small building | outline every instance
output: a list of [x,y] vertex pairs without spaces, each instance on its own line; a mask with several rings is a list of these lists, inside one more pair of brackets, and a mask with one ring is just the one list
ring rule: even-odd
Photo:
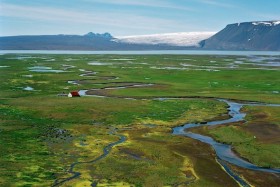
[[78,91],[73,91],[69,93],[68,96],[69,97],[80,97],[80,95]]

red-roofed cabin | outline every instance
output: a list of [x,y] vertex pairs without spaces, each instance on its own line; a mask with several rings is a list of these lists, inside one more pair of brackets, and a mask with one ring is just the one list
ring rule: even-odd
[[68,96],[69,97],[80,97],[80,93],[79,95],[78,91],[73,91],[69,93]]

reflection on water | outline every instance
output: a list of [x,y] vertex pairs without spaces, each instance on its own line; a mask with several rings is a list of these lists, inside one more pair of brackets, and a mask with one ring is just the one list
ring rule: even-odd
[[229,113],[228,113],[231,117],[230,119],[224,120],[214,121],[205,123],[191,124],[185,124],[184,126],[178,127],[173,128],[173,134],[177,135],[186,136],[200,141],[208,144],[212,146],[214,149],[216,153],[218,158],[222,160],[240,167],[253,170],[260,171],[275,173],[280,173],[280,169],[276,169],[259,167],[240,158],[234,154],[232,150],[230,145],[222,144],[217,142],[210,137],[205,136],[198,134],[196,134],[186,130],[194,127],[205,126],[211,126],[231,123],[236,122],[243,121],[246,115],[245,113],[240,112],[240,109],[244,106],[266,106],[279,107],[280,105],[276,104],[260,104],[256,103],[242,104],[229,101],[222,99],[220,99],[220,101],[225,102],[229,105]]
[[88,64],[90,65],[99,66],[112,65],[112,63],[98,62],[89,62]]
[[28,91],[34,91],[34,88],[33,88],[29,86],[25,87],[24,86],[23,90]]
[[35,67],[30,67],[29,68],[28,67],[29,71],[34,72],[39,72],[46,73],[44,72],[48,73],[48,72],[52,73],[56,73],[67,72],[63,70],[55,70],[50,67],[42,66],[33,66]]

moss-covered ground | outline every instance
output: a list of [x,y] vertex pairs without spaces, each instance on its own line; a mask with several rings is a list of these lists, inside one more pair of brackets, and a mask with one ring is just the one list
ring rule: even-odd
[[[74,169],[82,175],[66,182],[60,186],[90,186],[94,183],[98,186],[226,186],[239,186],[232,178],[228,176],[216,161],[214,151],[207,145],[189,138],[172,135],[172,127],[183,125],[184,123],[209,121],[221,117],[228,112],[226,104],[211,98],[222,98],[280,104],[279,92],[280,90],[279,67],[266,65],[270,62],[265,61],[258,65],[249,58],[234,56],[151,55],[36,55],[9,54],[0,56],[0,186],[52,186],[56,180],[64,179],[72,176],[69,170],[71,164],[77,162],[88,162],[102,155],[104,147],[119,140],[119,135],[125,135],[126,141],[114,146],[108,155],[97,162],[76,165]],[[202,133],[210,135],[219,141],[232,144],[235,151],[241,156],[253,163],[261,166],[279,168],[280,164],[279,134],[280,130],[280,107],[257,107],[252,106],[241,109],[247,113],[246,122],[238,123],[212,128],[195,129]],[[94,89],[134,84],[132,83],[154,84],[150,86],[121,89],[112,89],[92,90],[93,93],[109,97],[99,97],[87,96],[76,98],[69,98],[57,95],[75,90]],[[253,178],[262,174],[237,168],[235,170],[255,186],[279,184],[279,177],[268,174],[265,178],[259,177],[257,182]],[[60,73],[52,72],[39,72],[29,71],[37,65],[65,71]],[[184,99],[151,99],[160,97],[184,97]],[[98,72],[87,76],[79,76],[87,71]],[[68,84],[68,80],[81,80],[76,84]],[[23,90],[31,86],[34,90]],[[116,133],[110,133],[114,128]]]

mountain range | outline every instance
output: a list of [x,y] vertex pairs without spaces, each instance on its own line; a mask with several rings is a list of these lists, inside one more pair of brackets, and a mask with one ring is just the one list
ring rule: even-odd
[[128,36],[114,37],[109,33],[104,33],[102,34],[90,32],[84,35],[46,35],[24,36],[10,36],[0,37],[0,50],[180,50],[189,49],[212,50],[255,50],[280,51],[280,21],[260,21],[258,22],[248,22],[231,24],[227,25],[224,29],[219,32],[196,32],[174,33],[148,35]]
[[101,34],[95,33],[90,32],[90,33],[83,35],[62,35],[64,34],[56,35],[47,35],[25,36],[14,36],[0,37],[0,50],[94,50],[141,50],[151,50],[178,49],[176,50],[185,49],[189,49],[189,46],[179,46],[163,44],[158,44],[154,45],[142,43],[137,44],[128,42],[122,42],[108,33]]

